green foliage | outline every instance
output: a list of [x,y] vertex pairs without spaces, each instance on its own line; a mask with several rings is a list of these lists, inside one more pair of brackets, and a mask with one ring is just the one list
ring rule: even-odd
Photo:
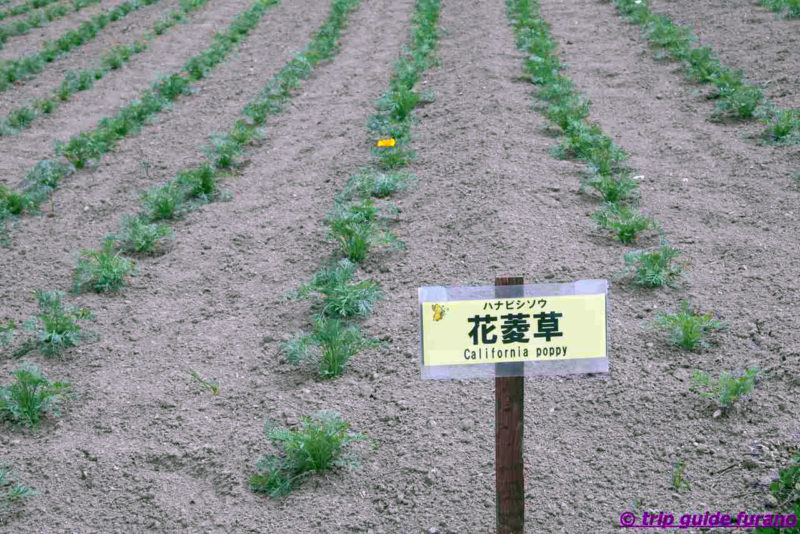
[[[733,70],[720,64],[710,48],[703,46],[692,48],[693,43],[697,40],[689,27],[677,25],[664,15],[651,13],[647,0],[613,0],[621,13],[635,23],[644,26],[651,44],[663,50],[660,57],[673,57],[685,64],[689,77],[701,83],[712,83],[717,87],[712,97],[718,99],[713,116],[715,118],[726,116],[738,119],[747,119],[760,118],[768,114],[772,106],[766,100],[758,87],[746,83],[742,72]],[[796,2],[800,0],[761,0],[765,2]]]
[[800,144],[800,110],[786,110],[776,112],[771,121],[766,120],[767,125],[761,135],[764,142],[772,144],[786,145],[795,144]]
[[302,333],[281,344],[288,361],[294,365],[307,360],[316,365],[322,378],[326,379],[340,376],[350,358],[359,352],[363,348],[377,345],[376,341],[363,338],[359,328],[354,325],[348,325],[339,319],[320,316],[315,319],[312,333]]
[[[65,53],[90,41],[111,22],[119,20],[132,11],[137,10],[144,6],[156,3],[159,0],[127,0],[111,9],[91,16],[89,20],[83,21],[78,28],[68,30],[57,39],[44,41],[41,46],[42,51],[13,60],[7,60],[0,62],[0,91],[8,90],[13,82],[22,79],[29,79],[34,75],[42,71],[46,63],[52,62]],[[56,15],[63,16],[67,11],[60,11],[61,6],[50,6],[43,17],[51,21]],[[84,0],[81,4],[96,3],[100,0]]]
[[715,116],[729,115],[735,118],[744,119],[749,119],[756,116],[757,111],[764,101],[762,91],[756,87],[744,85],[730,87],[723,87],[718,90]]
[[709,83],[713,82],[715,78],[719,76],[722,71],[722,67],[718,59],[715,58],[712,49],[706,46],[700,46],[689,50],[686,57],[687,63],[687,73],[689,77],[701,83]]
[[318,271],[309,283],[301,286],[296,293],[297,298],[306,299],[314,297],[316,301],[315,306],[321,315],[333,318],[365,317],[370,314],[375,302],[382,297],[382,293],[377,283],[372,281],[352,282],[356,267],[354,263],[347,259],[342,259],[332,267]]
[[605,175],[590,171],[587,177],[581,181],[581,190],[593,189],[600,193],[604,201],[611,203],[618,203],[634,199],[637,195],[638,189],[638,183],[633,179],[628,171],[624,171],[613,175],[609,174]]
[[113,252],[113,242],[106,242],[103,250],[82,250],[73,273],[73,291],[77,293],[89,290],[97,292],[112,291],[117,291],[124,288],[125,280],[134,270],[134,261],[120,256],[118,252]]
[[219,395],[220,391],[220,386],[218,381],[214,380],[204,380],[195,370],[190,370],[190,375],[192,379],[199,383],[202,388],[207,391],[212,395],[215,396]]
[[684,300],[681,304],[681,310],[676,313],[670,313],[658,312],[654,324],[656,328],[668,331],[672,343],[688,350],[693,350],[701,348],[707,348],[708,344],[705,340],[708,334],[713,330],[721,329],[726,327],[725,323],[712,318],[712,313],[703,314],[691,310],[689,302]]
[[[800,518],[800,453],[797,453],[791,461],[789,465],[784,468],[780,469],[778,479],[770,484],[770,492],[777,502],[776,513],[782,513],[785,517],[792,513],[796,517]],[[800,526],[788,528],[759,527],[755,530],[759,534],[800,534]],[[797,16],[800,16],[800,4],[797,5],[799,11]]]
[[663,243],[657,251],[636,250],[626,253],[623,257],[627,273],[633,275],[633,282],[644,287],[658,287],[665,286],[674,287],[682,275],[682,268],[674,262],[681,252]]
[[377,165],[382,169],[386,171],[400,168],[408,165],[412,159],[417,156],[415,152],[397,146],[389,148],[372,148],[373,157],[375,155]]
[[592,216],[599,227],[613,229],[616,233],[621,243],[629,243],[635,239],[640,232],[648,230],[659,230],[660,227],[656,221],[650,217],[645,215],[625,204],[615,203],[608,203],[603,209],[595,212]]
[[0,511],[7,510],[13,503],[18,503],[39,493],[31,489],[27,486],[18,482],[17,475],[12,471],[8,465],[0,464]]
[[674,23],[667,17],[663,15],[652,15],[648,21],[646,29],[651,45],[661,48],[670,53],[677,59],[682,59],[686,57],[692,44],[696,39],[688,26],[679,26]]
[[58,356],[66,349],[78,345],[82,340],[93,337],[93,333],[82,330],[77,321],[94,319],[93,314],[90,310],[64,305],[62,301],[64,293],[60,291],[47,291],[37,290],[35,294],[38,301],[39,313],[24,323],[25,329],[34,333],[34,337],[26,341],[20,349],[16,351],[15,356],[21,356],[34,349],[46,356]]
[[[25,4],[19,5],[4,13],[12,13],[16,15],[30,13],[27,20],[17,20],[0,27],[0,49],[2,49],[4,44],[10,37],[23,35],[29,32],[33,28],[38,28],[43,26],[47,23],[67,15],[71,11],[66,5],[58,4],[49,7],[45,10],[40,10],[31,12],[29,2]],[[100,0],[81,0],[75,2],[73,9],[77,11],[89,5],[99,3]],[[0,16],[0,21],[4,18]]]
[[330,237],[338,243],[342,253],[345,257],[354,262],[363,261],[371,247],[383,244],[387,244],[395,248],[402,248],[402,243],[386,229],[384,221],[379,215],[379,211],[370,197],[351,204],[337,203],[334,209],[328,216],[329,231]]
[[341,195],[342,200],[356,197],[364,199],[372,197],[377,198],[386,198],[397,192],[403,191],[414,182],[414,178],[412,174],[403,171],[383,172],[368,168],[364,168],[357,173],[350,176]]
[[122,215],[119,232],[106,235],[106,240],[113,242],[120,251],[129,253],[156,252],[162,246],[164,241],[172,237],[172,230],[164,224],[151,223],[147,218],[135,215]]
[[59,382],[51,383],[42,373],[39,368],[27,362],[23,362],[20,368],[12,373],[16,380],[7,386],[0,388],[0,414],[18,424],[34,427],[38,427],[43,413],[49,413],[54,416],[59,416],[58,404],[61,398],[69,394],[69,384],[65,382]]
[[15,129],[22,129],[28,126],[35,116],[35,110],[28,108],[18,108],[10,112],[7,119],[9,125]]
[[9,321],[5,324],[0,324],[0,346],[4,346],[10,344],[13,340],[15,336],[16,327],[16,323],[13,321]]
[[800,18],[800,0],[761,0],[760,3],[763,6],[775,11],[778,17],[793,18]]
[[280,450],[280,455],[266,455],[261,457],[256,464],[257,474],[251,475],[250,484],[253,491],[267,493],[271,498],[287,494],[303,479],[313,472],[328,470],[338,467],[354,468],[358,466],[357,456],[345,455],[343,449],[353,442],[367,439],[363,434],[349,431],[349,424],[341,420],[338,411],[321,411],[311,416],[301,416],[302,427],[298,430],[279,429],[275,423],[267,422],[265,432],[272,445]]
[[177,178],[177,182],[183,190],[187,199],[199,199],[203,201],[210,201],[216,196],[217,192],[216,170],[210,165],[206,164],[197,169],[180,171]]
[[689,476],[686,467],[686,462],[678,460],[673,462],[671,478],[671,488],[675,491],[679,492],[685,489],[690,491]]
[[715,400],[724,414],[740,399],[747,396],[755,386],[759,378],[760,370],[758,366],[753,366],[743,372],[737,370],[730,372],[722,372],[717,382],[712,381],[709,373],[698,370],[694,371],[691,381],[690,389],[703,397]]
[[209,157],[213,159],[214,166],[221,169],[229,169],[236,166],[238,159],[242,156],[243,152],[242,145],[238,143],[227,135],[216,135],[211,137],[211,148],[206,151]]
[[[132,102],[118,111],[114,117],[102,119],[96,129],[75,135],[66,143],[56,143],[56,153],[62,155],[78,169],[85,167],[90,161],[99,159],[104,154],[114,149],[122,138],[136,133],[145,122],[163,109],[171,101],[186,93],[189,87],[189,79],[173,73],[153,85],[153,90],[144,91],[140,99]],[[275,4],[278,0],[255,0],[251,7],[238,15],[232,22],[228,32],[214,33],[215,44],[211,48],[212,52],[207,51],[198,56],[204,58],[206,68],[211,68],[223,60],[232,50],[235,44],[245,36],[257,23],[269,7]],[[169,206],[171,201],[183,196],[156,195],[151,199],[149,193],[145,198],[154,220],[175,216],[177,205],[170,211]],[[67,98],[73,92],[97,77],[96,73],[101,71],[81,71],[66,78],[58,93]],[[158,0],[138,0],[135,7],[128,6],[125,10],[138,9],[140,3],[150,4]],[[119,5],[115,10],[127,6],[127,2]],[[122,49],[116,49],[119,55]],[[195,0],[201,4],[205,1]]]
[[185,190],[179,182],[169,182],[161,186],[156,186],[143,193],[142,196],[145,211],[150,222],[156,221],[174,219],[183,213],[187,207],[185,204]]

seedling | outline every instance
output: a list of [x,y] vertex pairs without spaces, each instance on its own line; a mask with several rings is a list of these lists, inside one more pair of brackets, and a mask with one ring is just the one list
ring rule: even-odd
[[150,223],[149,219],[135,215],[123,215],[121,219],[120,228],[117,233],[107,234],[106,240],[113,242],[119,251],[130,253],[157,252],[165,240],[172,237],[172,230],[166,225],[162,224]]
[[58,356],[66,349],[77,345],[83,340],[94,337],[94,333],[82,330],[77,321],[95,319],[91,311],[73,306],[66,306],[61,302],[65,294],[61,291],[45,291],[37,290],[36,295],[40,312],[35,316],[26,321],[23,325],[26,330],[34,333],[34,338],[25,341],[22,345],[13,355],[19,357],[33,350],[38,349],[40,353],[46,356]]
[[408,165],[412,159],[416,157],[416,153],[412,151],[399,147],[394,147],[390,148],[372,148],[372,154],[377,160],[377,165],[382,169],[386,171],[400,168]]
[[761,0],[761,5],[775,11],[777,17],[794,18],[800,18],[800,0]]
[[759,88],[747,85],[741,85],[730,87],[723,87],[719,88],[718,99],[714,116],[716,118],[725,115],[730,115],[735,118],[744,119],[748,119],[753,118],[764,101],[764,96]]
[[31,489],[27,486],[18,482],[17,475],[12,471],[8,465],[0,464],[0,511],[8,509],[13,504],[18,503],[39,493]]
[[38,427],[43,413],[49,413],[54,416],[59,416],[58,404],[61,398],[68,395],[70,386],[67,382],[59,382],[51,383],[42,373],[39,368],[27,362],[23,362],[20,368],[12,373],[16,380],[9,385],[0,389],[0,413],[15,423],[27,426]]
[[785,145],[796,144],[800,144],[800,110],[784,110],[776,113],[772,119],[772,121],[766,120],[767,126],[761,136],[765,143]]
[[705,340],[711,331],[726,328],[726,323],[712,318],[712,313],[703,314],[691,310],[689,302],[684,300],[678,313],[670,313],[658,312],[653,327],[668,331],[672,343],[688,350],[694,350],[710,346]]
[[662,244],[658,251],[637,250],[626,253],[623,257],[627,274],[633,274],[633,283],[646,287],[659,287],[664,286],[675,287],[677,282],[682,277],[682,268],[674,261],[681,253],[667,244]]
[[15,336],[16,326],[15,321],[9,321],[5,324],[0,324],[0,346],[8,345],[12,342]]
[[184,190],[179,183],[170,182],[160,186],[154,187],[143,193],[142,198],[144,202],[144,208],[150,221],[156,221],[174,219],[183,213],[187,207],[184,202],[185,196]]
[[[770,489],[772,496],[777,500],[776,513],[782,513],[786,517],[793,513],[795,517],[800,517],[800,453],[797,453],[790,462],[789,465],[779,471],[779,478],[770,484]],[[772,528],[760,527],[755,531],[759,534],[800,534],[800,527],[780,528]]]
[[616,231],[617,235],[621,243],[629,243],[635,239],[640,232],[650,230],[659,230],[659,225],[655,220],[650,217],[645,215],[625,204],[615,203],[609,203],[602,210],[595,212],[592,216],[598,226],[602,228],[608,228]]
[[354,325],[348,325],[337,319],[320,316],[315,319],[312,333],[302,333],[283,343],[282,348],[288,361],[294,365],[307,360],[318,367],[320,375],[323,379],[334,378],[340,376],[351,357],[358,353],[362,348],[375,346],[377,341],[363,338],[359,328]]
[[218,380],[212,380],[210,381],[202,379],[198,373],[194,370],[190,370],[190,374],[191,378],[198,382],[202,388],[207,391],[212,395],[215,396],[219,395],[220,391],[220,386]]
[[405,190],[408,186],[414,182],[414,177],[410,173],[402,171],[384,172],[377,171],[373,169],[361,169],[358,173],[350,176],[340,198],[342,200],[357,197],[364,199],[371,197],[378,198],[386,198],[397,192]]
[[319,314],[332,318],[366,317],[370,314],[375,302],[382,297],[382,292],[376,282],[366,280],[356,283],[351,282],[356,268],[354,263],[346,259],[342,259],[332,267],[318,271],[309,283],[301,286],[295,294],[297,298],[306,299],[316,296],[318,300],[314,302]]
[[689,477],[686,467],[686,462],[679,460],[673,462],[671,478],[671,487],[674,491],[681,492],[683,489],[690,490]]
[[718,59],[714,58],[712,49],[706,46],[702,46],[690,49],[686,58],[688,63],[687,70],[689,77],[701,83],[707,83],[712,82],[722,72],[722,67]]
[[378,216],[378,208],[374,206],[372,199],[362,199],[360,202],[348,205],[337,203],[334,209],[328,216],[329,231],[330,237],[338,243],[344,256],[354,262],[363,261],[371,247],[383,244],[387,244],[395,248],[402,248],[404,244],[385,228],[384,220]]
[[203,201],[210,201],[216,195],[217,191],[216,170],[210,165],[207,164],[198,169],[182,171],[179,174],[177,179],[178,183],[183,189],[186,197],[192,199],[199,199]]
[[118,252],[113,252],[113,241],[107,241],[102,250],[82,250],[73,274],[73,291],[77,293],[89,290],[100,292],[121,290],[124,286],[125,278],[134,273],[134,261],[120,256]]
[[711,399],[716,401],[722,413],[725,413],[742,398],[746,397],[752,390],[759,380],[760,368],[756,365],[742,372],[737,370],[721,373],[717,382],[712,381],[709,373],[698,370],[694,371],[691,381],[690,389],[696,392],[702,397]]
[[587,177],[581,183],[581,190],[585,190],[591,188],[599,192],[605,201],[611,203],[619,203],[636,198],[638,183],[631,177],[629,172],[625,171],[614,175],[604,175],[590,170]]
[[345,453],[344,448],[353,442],[367,439],[365,435],[349,431],[349,424],[341,420],[338,411],[321,411],[311,416],[301,416],[302,429],[298,430],[279,429],[275,423],[268,421],[265,427],[265,433],[272,445],[280,450],[280,455],[266,455],[261,457],[256,464],[257,474],[251,475],[250,484],[253,491],[267,493],[271,498],[287,494],[302,480],[314,472],[328,470],[339,467],[357,468],[359,463],[357,455]]

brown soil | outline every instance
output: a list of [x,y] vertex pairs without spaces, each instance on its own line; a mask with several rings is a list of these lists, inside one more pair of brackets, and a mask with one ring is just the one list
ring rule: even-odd
[[[577,192],[582,166],[550,157],[552,139],[535,111],[501,2],[442,2],[440,68],[430,71],[420,86],[435,91],[437,100],[416,111],[414,171],[420,184],[399,199],[400,213],[393,229],[406,243],[406,251],[376,253],[360,273],[379,281],[387,296],[363,327],[385,343],[357,356],[340,379],[324,382],[284,361],[278,343],[308,325],[308,304],[281,299],[324,263],[333,249],[320,222],[349,173],[370,162],[366,125],[374,100],[387,89],[392,65],[407,36],[413,1],[367,0],[352,16],[335,60],[318,68],[283,112],[265,126],[266,141],[252,150],[245,170],[227,183],[235,200],[208,205],[175,224],[176,239],[167,254],[138,262],[139,273],[120,296],[83,295],[72,300],[96,311],[99,341],[69,351],[63,360],[30,356],[52,378],[70,381],[81,395],[38,431],[0,425],[1,460],[14,466],[25,482],[42,493],[0,522],[2,532],[263,532],[484,533],[494,531],[493,385],[491,381],[420,381],[416,288],[425,285],[490,284],[495,276],[516,275],[531,280],[613,279],[626,249],[592,227],[588,216],[600,202]],[[791,309],[800,297],[797,205],[800,192],[788,177],[800,162],[798,147],[767,148],[741,136],[754,125],[710,123],[711,104],[696,97],[675,63],[655,62],[638,29],[619,19],[612,6],[592,0],[547,1],[541,5],[574,83],[592,99],[592,118],[627,152],[642,181],[642,206],[662,222],[668,238],[688,262],[689,279],[679,290],[639,291],[623,280],[612,281],[609,314],[611,373],[606,380],[527,381],[525,410],[526,512],[527,532],[618,532],[620,513],[633,508],[674,512],[765,510],[766,481],[800,444],[796,407],[800,396],[800,321]],[[75,173],[55,195],[55,216],[23,219],[0,258],[0,319],[29,317],[35,310],[34,289],[68,287],[74,251],[97,247],[104,234],[116,228],[120,214],[137,210],[136,191],[163,180],[200,158],[209,134],[229,126],[245,103],[307,39],[327,14],[327,3],[301,6],[288,1],[270,11],[241,49],[185,99],[92,170]],[[338,409],[355,430],[368,431],[377,446],[361,445],[362,469],[313,476],[283,500],[266,500],[248,490],[248,478],[259,455],[270,450],[262,431],[267,418],[288,426],[317,409]],[[701,354],[670,347],[663,335],[643,328],[656,310],[675,309],[681,298],[717,313],[731,325]],[[769,374],[747,403],[728,417],[712,418],[713,406],[687,391],[691,369],[728,370],[757,363]],[[55,120],[80,121],[77,112],[101,113],[91,102],[112,102],[111,82]],[[692,489],[679,493],[669,488],[673,460],[688,462]],[[188,369],[220,379],[222,393],[213,398],[189,380]],[[59,131],[71,125],[41,122],[31,132]],[[0,375],[7,377],[19,362],[0,360]],[[129,83],[151,79],[132,64]],[[781,22],[764,16],[764,31]],[[636,246],[657,244],[651,235]],[[139,162],[152,164],[146,176]]]

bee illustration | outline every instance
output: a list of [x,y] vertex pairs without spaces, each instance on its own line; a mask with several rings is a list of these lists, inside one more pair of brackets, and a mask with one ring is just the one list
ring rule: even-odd
[[437,322],[443,319],[448,308],[443,306],[439,304],[433,304],[432,309],[434,313],[433,317],[433,321]]

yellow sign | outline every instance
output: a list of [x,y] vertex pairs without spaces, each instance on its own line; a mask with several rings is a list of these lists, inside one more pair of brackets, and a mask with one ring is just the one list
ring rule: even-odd
[[393,147],[396,145],[396,141],[393,137],[389,139],[382,139],[377,141],[376,143],[376,147],[382,148],[383,147]]
[[532,297],[516,297],[481,300],[433,301],[421,302],[422,320],[422,357],[424,366],[443,366],[533,361],[569,360],[593,358],[607,358],[606,341],[606,293]]

